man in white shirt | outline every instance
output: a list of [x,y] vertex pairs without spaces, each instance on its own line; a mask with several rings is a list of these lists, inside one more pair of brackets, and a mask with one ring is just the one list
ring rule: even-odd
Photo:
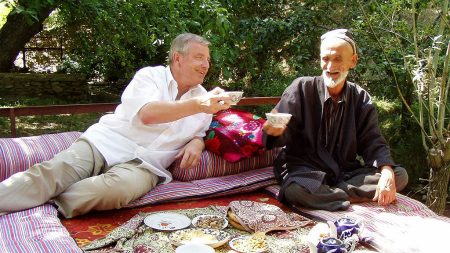
[[52,160],[35,165],[24,172],[18,173],[0,183],[0,214],[31,208],[53,199],[60,213],[68,218],[83,214],[93,210],[101,210],[118,209],[145,194],[160,182],[167,183],[172,180],[171,174],[165,169],[177,158],[182,158],[181,167],[188,169],[196,165],[204,148],[203,138],[212,118],[212,114],[230,107],[230,98],[218,87],[208,93],[201,85],[210,66],[209,41],[195,34],[183,33],[173,40],[169,54],[169,66],[146,67],[138,71],[123,93],[120,104],[113,114],[104,115],[100,121],[89,128],[71,147],[55,156]]

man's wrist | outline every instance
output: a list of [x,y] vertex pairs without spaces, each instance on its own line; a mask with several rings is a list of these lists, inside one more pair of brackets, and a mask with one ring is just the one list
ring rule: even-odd
[[201,146],[202,151],[205,147],[205,146],[203,138],[201,137],[195,136],[197,137],[195,137],[190,141],[193,142],[194,142],[199,145],[200,148]]
[[392,175],[393,178],[394,176],[394,171],[392,167],[393,166],[387,165],[383,165],[385,166],[381,166],[380,171],[381,174],[388,174]]

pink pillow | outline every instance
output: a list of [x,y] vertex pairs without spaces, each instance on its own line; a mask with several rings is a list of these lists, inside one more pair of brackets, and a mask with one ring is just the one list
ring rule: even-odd
[[206,149],[220,156],[227,161],[232,162],[236,162],[242,159],[247,158],[262,152],[264,147],[262,141],[262,127],[265,122],[265,119],[246,111],[231,108],[218,112],[214,116],[209,129],[206,134],[205,141]]
[[77,253],[84,253],[77,245],[75,241],[67,230],[60,221],[56,208],[49,204],[45,204],[33,208],[0,216],[0,252],[28,253],[33,252],[37,253],[52,252]]
[[243,159],[237,162],[233,163],[227,161],[215,154],[207,150],[203,150],[199,164],[193,168],[187,169],[180,169],[181,158],[176,160],[169,169],[171,172],[174,179],[175,180],[184,182],[208,178],[226,176],[261,168],[272,166],[279,150],[280,149],[273,149],[271,150],[263,151],[262,153],[248,158]]

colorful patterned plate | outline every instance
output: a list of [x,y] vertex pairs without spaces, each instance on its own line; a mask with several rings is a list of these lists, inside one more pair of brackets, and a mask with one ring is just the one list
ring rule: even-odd
[[182,229],[190,226],[191,222],[191,221],[187,216],[175,213],[157,213],[148,216],[144,219],[144,223],[148,226],[154,229],[166,231],[172,231]]

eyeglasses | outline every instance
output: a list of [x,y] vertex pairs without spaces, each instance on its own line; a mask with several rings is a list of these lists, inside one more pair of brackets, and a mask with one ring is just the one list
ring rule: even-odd
[[356,45],[351,32],[347,29],[334,29],[336,30],[329,31],[322,35],[321,37],[321,41],[322,41],[327,38],[330,37],[338,38],[343,40],[350,44],[352,46],[353,54],[356,54]]

